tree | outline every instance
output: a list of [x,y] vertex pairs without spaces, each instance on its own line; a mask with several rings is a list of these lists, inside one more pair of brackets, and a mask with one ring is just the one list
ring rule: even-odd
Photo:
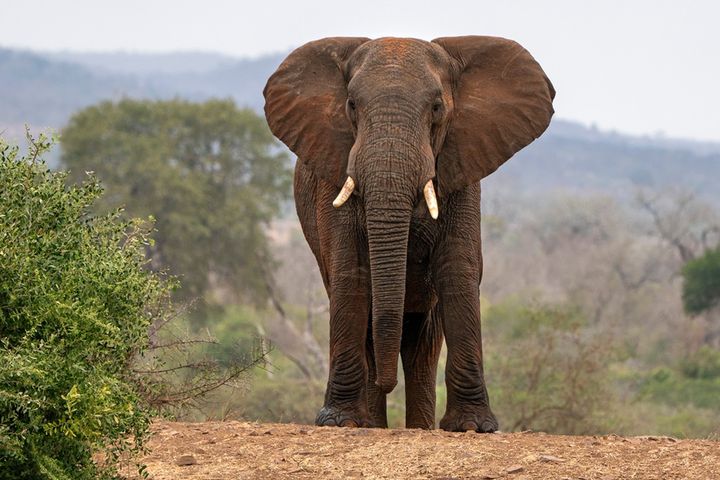
[[717,304],[720,297],[720,271],[717,251],[720,247],[720,219],[715,208],[699,199],[693,193],[673,191],[650,195],[642,191],[637,194],[638,203],[651,217],[656,235],[666,244],[677,252],[677,259],[672,272],[674,276],[682,276],[682,308],[692,317],[687,319],[682,331],[691,333],[691,341],[688,346],[688,351],[693,352],[703,345],[717,345],[720,340],[720,325],[717,321],[717,313],[712,307]]
[[[90,217],[91,206],[103,194],[100,184],[91,177],[79,185],[67,188],[65,173],[53,173],[38,159],[51,145],[43,135],[36,141],[31,139],[29,156],[20,158],[17,147],[10,147],[0,139],[0,478],[29,479],[89,479],[114,477],[114,465],[122,451],[140,449],[148,431],[151,412],[130,367],[148,347],[148,329],[167,314],[170,284],[163,277],[146,269],[145,247],[150,241],[145,221],[121,219],[119,212]],[[103,452],[107,461],[104,467],[95,463],[92,455]]]
[[684,307],[687,313],[691,315],[696,315],[709,310],[720,303],[720,247],[713,250],[708,250],[705,254],[686,263],[682,271],[683,277],[683,290],[682,295]]
[[122,203],[130,216],[155,216],[157,228],[154,246],[149,247],[153,269],[165,269],[181,279],[183,287],[178,294],[184,301],[203,297],[207,304],[225,303],[240,299],[261,302],[267,299],[267,278],[273,266],[265,235],[265,228],[270,220],[278,214],[289,193],[290,178],[288,157],[274,140],[263,119],[248,109],[239,109],[229,100],[213,100],[202,104],[178,100],[166,101],[123,100],[117,103],[107,102],[84,109],[73,116],[62,135],[62,163],[73,171],[73,179],[79,179],[86,170],[95,171],[106,187],[107,194],[101,203],[104,208]]
[[485,346],[491,398],[503,425],[510,430],[536,429],[554,433],[576,434],[596,431],[607,426],[607,412],[612,401],[607,367],[615,354],[610,335],[589,324],[578,308],[564,304],[556,305],[532,303],[525,305],[516,301],[508,301],[490,307],[484,320],[486,336]]
[[696,197],[695,193],[675,190],[652,193],[641,190],[636,193],[636,200],[641,209],[650,215],[656,235],[666,243],[676,250],[680,260],[685,263],[701,255],[720,242],[720,220],[714,208]]

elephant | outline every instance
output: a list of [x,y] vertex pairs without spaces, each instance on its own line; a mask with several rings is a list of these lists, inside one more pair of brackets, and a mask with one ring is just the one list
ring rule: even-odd
[[449,431],[494,432],[499,425],[491,409],[483,372],[479,292],[483,263],[481,248],[480,180],[546,131],[553,113],[554,88],[537,61],[515,41],[491,36],[465,36],[433,39],[332,37],[309,42],[290,53],[268,80],[264,90],[266,120],[273,134],[295,154],[294,198],[303,233],[317,261],[330,304],[329,373],[324,402],[314,423],[323,426],[387,427],[386,396],[397,384],[398,358],[403,365],[406,399],[406,428],[434,429],[436,372],[443,339],[447,347],[446,371],[447,405],[439,427]]

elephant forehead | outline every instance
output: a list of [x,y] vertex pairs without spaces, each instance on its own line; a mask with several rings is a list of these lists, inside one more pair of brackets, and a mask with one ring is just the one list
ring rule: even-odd
[[366,52],[365,60],[374,63],[389,63],[401,61],[404,62],[424,59],[432,50],[431,45],[426,41],[410,38],[383,37],[366,43]]
[[381,52],[388,56],[397,57],[395,58],[407,56],[411,51],[415,52],[419,50],[417,43],[421,43],[420,42],[402,38],[382,38],[377,40]]
[[394,76],[403,75],[410,80],[413,76],[426,82],[433,79],[427,77],[446,77],[449,71],[450,61],[449,57],[441,48],[427,41],[411,38],[384,37],[367,42],[357,50],[353,58],[348,64],[348,71],[350,78],[360,72],[386,72],[381,75],[388,75],[388,71],[393,71],[389,75]]
[[356,88],[362,84],[361,90],[369,89],[375,90],[379,87],[389,88],[393,86],[400,86],[405,89],[412,88],[424,88],[431,85],[435,87],[437,82],[433,81],[437,75],[433,56],[433,48],[428,42],[409,38],[394,38],[390,37],[377,39],[365,44],[351,65],[350,76],[355,81],[351,82]]

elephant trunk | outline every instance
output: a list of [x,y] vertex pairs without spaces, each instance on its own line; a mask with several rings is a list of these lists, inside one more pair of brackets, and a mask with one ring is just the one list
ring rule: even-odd
[[376,384],[383,393],[390,393],[397,384],[397,368],[401,345],[406,283],[406,273],[408,242],[412,212],[425,182],[433,176],[434,163],[429,141],[423,137],[421,128],[414,122],[417,115],[412,106],[398,105],[392,108],[369,106],[375,113],[371,120],[359,126],[358,140],[350,158],[349,176],[357,175],[360,193],[364,200],[366,224],[368,239],[372,295],[372,334],[376,371]]
[[385,190],[381,192],[376,185],[372,192],[366,193],[366,215],[372,288],[372,333],[377,374],[376,383],[382,392],[387,393],[393,390],[397,382],[397,366],[400,349],[405,298],[407,249],[412,206],[411,199],[395,191]]

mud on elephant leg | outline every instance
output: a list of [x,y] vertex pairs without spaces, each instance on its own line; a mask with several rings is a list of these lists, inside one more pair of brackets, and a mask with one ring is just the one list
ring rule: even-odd
[[404,318],[401,354],[405,378],[406,404],[406,428],[415,428],[432,429],[435,425],[435,413],[436,397],[435,393],[437,364],[442,344],[443,336],[439,318],[436,313],[406,313]]

